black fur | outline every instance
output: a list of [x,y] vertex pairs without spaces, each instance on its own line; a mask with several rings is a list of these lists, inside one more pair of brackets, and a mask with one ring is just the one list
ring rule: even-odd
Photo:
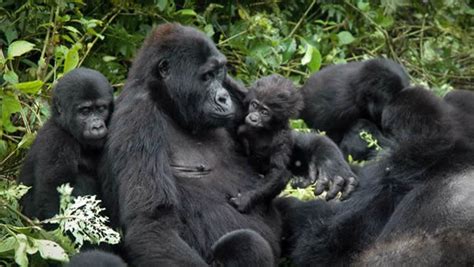
[[37,137],[26,157],[18,181],[33,188],[22,199],[23,212],[28,216],[43,219],[50,218],[59,212],[59,195],[56,188],[61,184],[68,183],[74,187],[73,195],[98,194],[99,192],[96,169],[107,132],[107,126],[113,110],[113,90],[106,78],[98,72],[90,69],[78,68],[68,73],[60,79],[53,91],[52,116],[44,125],[38,133]]
[[[289,255],[298,266],[329,265],[347,265],[356,261],[361,252],[367,251],[372,245],[402,243],[408,237],[421,235],[436,236],[438,229],[474,229],[474,170],[472,160],[474,156],[474,149],[451,116],[449,105],[423,88],[408,88],[398,93],[395,98],[384,107],[382,115],[382,131],[395,142],[385,151],[381,158],[364,167],[360,174],[360,187],[348,201],[330,205],[319,200],[302,204],[294,201],[289,204],[282,201],[279,206],[287,219],[284,232],[291,235],[285,238],[295,243],[287,246]],[[463,248],[472,246],[472,242],[461,239],[447,243],[439,242],[444,246],[458,245]],[[363,258],[363,262],[378,262],[383,264],[384,260]],[[403,262],[403,253],[393,258],[394,262]],[[304,222],[298,226],[291,223],[299,219]],[[301,210],[310,215],[309,221],[302,214]],[[420,253],[420,260],[431,256]],[[407,259],[410,264],[419,263],[414,259]]]
[[474,263],[474,230],[461,228],[442,228],[431,233],[427,233],[416,231],[398,237],[394,240],[384,242],[380,242],[371,247],[358,258],[354,265],[357,266],[472,266]]
[[234,82],[229,82],[225,75],[225,58],[216,48],[210,39],[196,29],[176,24],[164,24],[155,29],[146,40],[133,65],[124,90],[119,98],[110,126],[110,134],[104,151],[104,193],[110,197],[105,202],[109,210],[114,212],[112,219],[123,227],[126,256],[134,266],[204,266],[213,258],[211,246],[226,233],[243,228],[252,229],[267,241],[276,260],[279,256],[280,224],[279,215],[273,207],[258,205],[248,214],[242,214],[229,204],[228,199],[238,193],[255,188],[260,179],[258,174],[243,155],[237,152],[236,144],[226,128],[233,120],[232,115],[237,109],[230,99],[238,99],[239,94],[234,92],[229,96],[223,86],[229,86],[229,91],[240,90]]
[[[353,160],[364,161],[374,159],[381,150],[390,146],[390,140],[382,134],[381,130],[375,124],[368,120],[364,119],[360,119],[344,134],[342,139],[338,145],[347,160],[350,154]],[[373,144],[369,148],[369,143],[361,137],[361,133],[365,132],[371,135],[373,139],[377,141],[377,145]]]
[[270,267],[274,266],[274,256],[271,248],[267,241],[260,236],[259,234],[252,230],[246,229],[242,229],[240,230],[236,230],[226,234],[217,241],[212,247],[214,257],[211,265],[218,267],[220,266],[225,267],[257,266],[266,267]]
[[380,126],[380,119],[383,106],[391,100],[393,95],[409,85],[409,79],[403,67],[388,59],[379,58],[365,61],[329,66],[311,76],[302,88],[303,99],[305,100],[305,107],[301,113],[301,117],[312,128],[326,131],[327,135],[337,143],[342,139],[345,132],[360,118],[365,118]]
[[238,128],[238,135],[243,144],[250,162],[259,173],[265,175],[263,184],[260,186],[249,191],[239,193],[237,196],[231,198],[230,201],[240,212],[247,212],[257,204],[262,202],[268,204],[283,190],[291,177],[291,175],[287,168],[289,163],[293,144],[292,134],[289,125],[289,119],[297,116],[303,105],[303,101],[300,94],[293,85],[291,81],[279,75],[272,75],[257,80],[254,85],[250,88],[244,103],[248,111],[246,115],[245,120]]
[[303,188],[309,185],[316,182],[315,195],[319,195],[327,190],[326,199],[329,200],[337,196],[337,192],[341,192],[341,199],[346,199],[355,189],[358,183],[356,176],[351,170],[338,147],[332,140],[325,136],[314,133],[304,133],[293,131],[292,136],[294,143],[292,151],[292,156],[289,169],[296,177],[293,179],[292,186]]
[[450,106],[450,112],[455,121],[460,129],[462,129],[467,139],[474,145],[474,92],[466,90],[454,90],[447,93],[444,99]]
[[70,262],[65,266],[70,267],[126,267],[127,265],[121,258],[113,254],[97,250],[90,250],[88,251],[82,252],[73,256],[70,260]]

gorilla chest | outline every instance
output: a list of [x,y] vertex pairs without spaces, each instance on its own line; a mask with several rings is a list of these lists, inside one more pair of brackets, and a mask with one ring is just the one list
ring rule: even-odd
[[236,156],[233,140],[227,134],[224,129],[222,129],[200,136],[186,135],[182,133],[178,133],[173,136],[170,143],[171,159],[170,165],[175,177],[180,178],[200,179],[211,180],[214,178],[222,179],[222,177],[229,179],[243,170],[236,172],[236,169],[245,169],[245,160],[239,160]]

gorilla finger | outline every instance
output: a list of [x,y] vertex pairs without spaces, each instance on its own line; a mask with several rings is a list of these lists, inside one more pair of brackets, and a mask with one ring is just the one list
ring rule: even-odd
[[358,180],[353,177],[349,177],[343,191],[341,196],[341,200],[343,200],[347,199],[350,195],[355,189],[358,185]]
[[310,183],[310,182],[307,178],[303,177],[294,177],[291,182],[291,185],[293,189],[300,188],[306,188]]
[[336,197],[337,193],[341,191],[343,189],[345,181],[342,177],[338,176],[336,176],[333,180],[331,187],[326,196],[326,200],[330,200]]
[[322,174],[319,178],[316,183],[316,187],[314,191],[314,193],[316,196],[321,194],[329,188],[329,180],[325,174]]

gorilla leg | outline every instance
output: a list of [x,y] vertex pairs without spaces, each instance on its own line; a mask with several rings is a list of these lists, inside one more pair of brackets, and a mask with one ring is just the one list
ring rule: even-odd
[[127,265],[121,258],[113,254],[105,252],[98,250],[91,250],[89,251],[82,252],[72,257],[67,267],[93,267],[91,266],[98,267],[126,267]]
[[241,229],[230,232],[223,236],[212,246],[213,256],[214,256],[213,263],[214,266],[236,267],[245,266],[253,266],[270,267],[275,265],[275,259],[271,248],[268,242],[260,235],[254,231],[249,229]]

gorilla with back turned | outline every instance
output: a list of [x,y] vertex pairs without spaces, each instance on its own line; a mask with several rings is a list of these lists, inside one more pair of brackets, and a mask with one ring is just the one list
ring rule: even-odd
[[[359,264],[363,266],[401,263],[408,264],[420,263],[438,265],[448,262],[459,262],[467,266],[472,265],[474,259],[472,235],[474,224],[474,165],[472,161],[474,157],[474,148],[463,127],[453,118],[449,104],[423,88],[411,87],[394,94],[391,101],[382,106],[381,122],[382,130],[392,141],[389,147],[378,160],[364,166],[360,172],[360,187],[348,201],[337,204],[325,203],[317,200],[312,202],[302,203],[295,201],[280,202],[279,206],[285,220],[284,232],[286,236],[285,252],[299,266],[311,266],[315,265],[342,266],[353,264]],[[440,248],[414,251],[397,248],[404,244],[414,247],[424,247],[435,243]],[[457,253],[451,253],[453,246],[458,250],[469,253],[461,258],[456,258]],[[412,237],[411,243],[407,244],[407,239]],[[456,241],[447,239],[457,236]]]
[[73,195],[98,195],[100,187],[97,175],[97,166],[107,134],[107,126],[113,110],[113,89],[105,77],[97,71],[85,68],[78,68],[64,75],[53,89],[51,112],[52,116],[39,131],[36,139],[27,155],[19,176],[18,181],[33,188],[21,199],[25,215],[42,219],[52,218],[59,210],[59,194],[56,187],[68,182],[74,188]]
[[300,117],[312,128],[327,132],[327,135],[337,143],[341,140],[345,132],[357,119],[364,118],[370,120],[380,127],[380,121],[383,107],[392,99],[395,94],[409,85],[409,79],[403,67],[389,59],[379,58],[366,61],[332,65],[324,68],[311,76],[302,88],[302,92],[305,105]]

